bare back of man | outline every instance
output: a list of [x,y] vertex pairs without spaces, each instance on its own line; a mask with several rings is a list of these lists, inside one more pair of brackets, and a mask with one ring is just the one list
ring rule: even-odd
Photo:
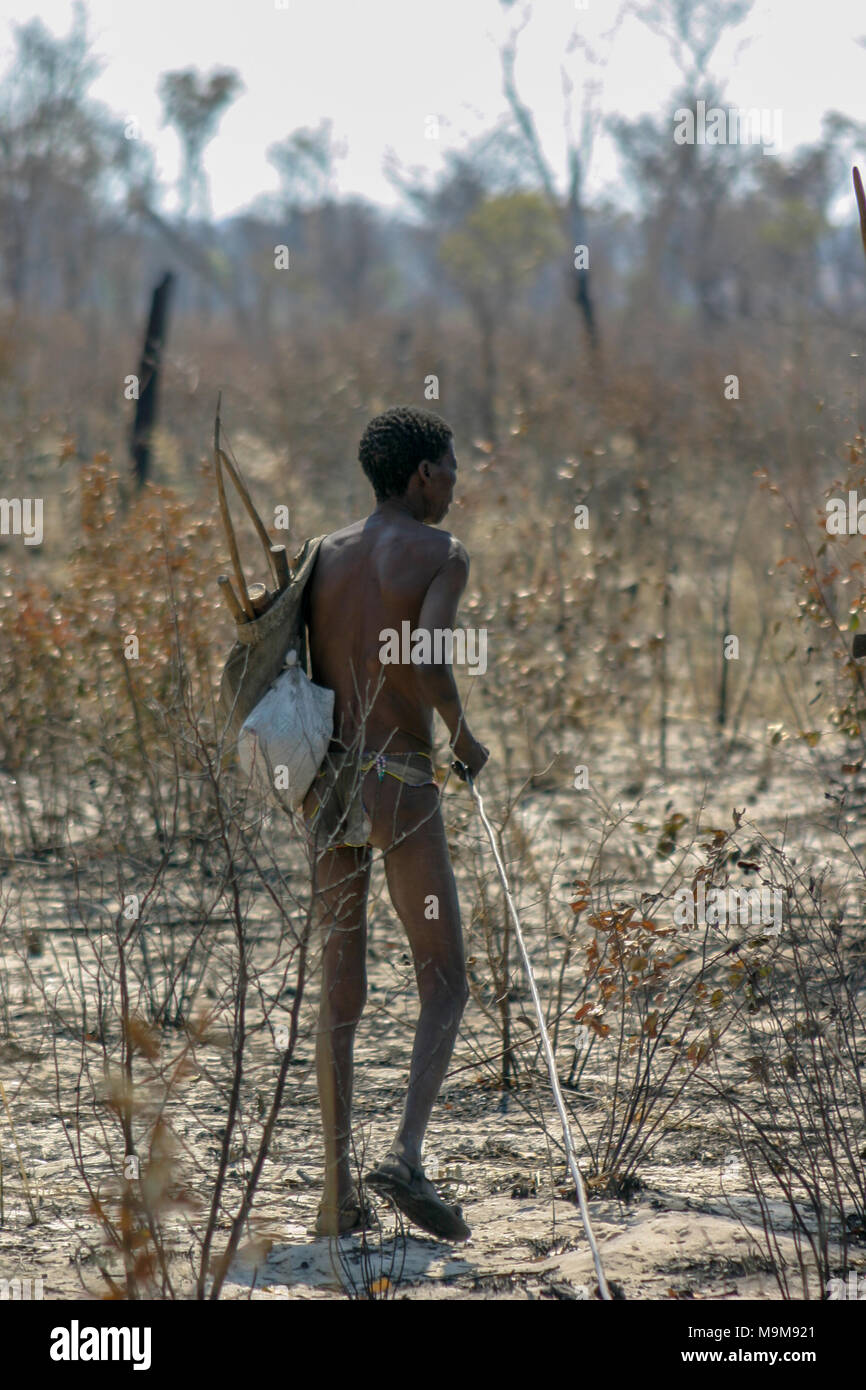
[[[380,501],[371,516],[329,536],[323,541],[310,584],[308,617],[313,680],[335,691],[333,761],[347,770],[340,787],[329,788],[340,813],[354,810],[361,818],[317,817],[324,795],[314,783],[303,808],[310,827],[317,918],[324,932],[322,986],[317,1044],[317,1071],[326,1156],[325,1190],[316,1230],[331,1235],[361,1226],[366,1214],[354,1181],[351,1121],[354,1033],[366,999],[366,905],[373,848],[382,852],[390,897],[409,939],[420,1000],[405,1106],[388,1156],[367,1179],[427,1230],[444,1237],[465,1238],[469,1231],[423,1176],[420,1153],[429,1117],[447,1070],[468,993],[458,900],[431,762],[435,711],[448,727],[455,756],[477,774],[489,755],[467,728],[450,665],[382,663],[383,633],[409,623],[413,631],[453,630],[470,564],[461,543],[428,524],[443,519],[453,495],[457,467],[451,442],[433,458],[413,461],[422,444],[410,433],[403,469],[409,475],[404,492],[380,496],[386,480],[367,467]],[[396,416],[387,439],[399,460],[403,415],[437,421],[423,412],[394,411],[372,423],[367,432]],[[365,827],[359,836],[344,829],[350,822]]]
[[334,722],[336,735],[348,745],[363,724],[367,743],[392,751],[430,751],[433,734],[433,710],[418,683],[415,666],[381,663],[382,631],[400,629],[406,619],[415,630],[420,626],[423,604],[434,579],[439,578],[438,588],[462,586],[468,573],[468,563],[461,543],[402,512],[381,508],[365,519],[327,537],[322,544],[311,584],[310,609],[310,645],[314,679],[335,692]]

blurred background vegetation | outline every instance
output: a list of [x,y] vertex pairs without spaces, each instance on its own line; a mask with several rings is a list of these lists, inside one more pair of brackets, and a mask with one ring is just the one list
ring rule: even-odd
[[[167,654],[171,627],[159,530],[167,522],[183,621],[201,621],[213,653],[232,633],[213,584],[226,559],[217,517],[209,438],[219,389],[229,438],[266,518],[280,505],[290,508],[289,546],[362,515],[372,501],[355,454],[366,420],[386,406],[407,401],[440,411],[454,427],[461,480],[449,522],[475,559],[464,619],[489,626],[491,669],[476,702],[518,710],[533,771],[556,753],[564,730],[617,724],[639,756],[665,768],[667,721],[683,715],[734,733],[744,719],[782,717],[796,738],[815,735],[821,712],[857,739],[862,685],[845,646],[862,604],[857,537],[827,541],[821,526],[827,490],[855,484],[860,471],[866,278],[855,218],[834,226],[829,210],[847,188],[864,127],[843,113],[827,113],[820,142],[779,155],[755,145],[679,145],[672,139],[673,111],[726,100],[711,65],[717,41],[749,13],[749,1],[637,4],[646,26],[667,39],[683,79],[665,111],[633,121],[600,116],[592,83],[563,91],[572,129],[562,170],[551,164],[515,75],[526,10],[500,53],[508,116],[446,158],[435,180],[390,163],[403,202],[396,213],[334,191],[341,149],[329,121],[289,132],[268,150],[280,187],[241,216],[212,220],[203,159],[243,81],[232,68],[164,72],[159,97],[183,150],[175,216],[164,216],[153,154],[136,129],[89,95],[99,66],[83,9],[60,38],[35,19],[15,29],[16,55],[0,83],[0,471],[4,494],[45,498],[45,544],[36,548],[2,536],[1,754],[10,770],[35,735],[41,703],[71,684],[85,699],[95,643],[155,624]],[[129,462],[133,409],[124,385],[138,371],[150,295],[167,270],[174,275],[148,477],[140,486]],[[587,202],[584,179],[603,118],[623,159],[622,201]],[[38,701],[13,692],[25,676],[43,681]],[[739,637],[740,661],[723,661],[723,638]],[[577,505],[589,507],[588,529],[574,529]]]

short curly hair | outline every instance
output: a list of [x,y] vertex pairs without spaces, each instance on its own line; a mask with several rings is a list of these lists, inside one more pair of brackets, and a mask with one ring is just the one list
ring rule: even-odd
[[452,430],[442,418],[432,412],[402,405],[389,410],[369,421],[360,442],[358,457],[364,472],[373,486],[377,501],[404,495],[413,473],[422,461],[437,462],[446,451],[453,436]]

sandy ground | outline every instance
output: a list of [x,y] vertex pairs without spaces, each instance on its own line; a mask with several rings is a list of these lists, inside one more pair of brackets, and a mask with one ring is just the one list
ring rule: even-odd
[[[533,1043],[528,994],[515,976],[515,1031],[522,1036],[520,1085],[509,1093],[495,1087],[497,1031],[479,1004],[490,1003],[473,884],[483,846],[463,790],[448,802],[476,995],[468,1007],[452,1066],[429,1130],[425,1153],[429,1173],[461,1204],[474,1235],[464,1247],[447,1247],[411,1227],[398,1231],[393,1211],[380,1206],[381,1229],[335,1246],[307,1234],[320,1196],[322,1165],[313,1060],[314,978],[309,985],[287,1092],[244,1239],[223,1292],[227,1298],[338,1298],[372,1280],[393,1296],[426,1299],[587,1299],[597,1294],[592,1259],[568,1182],[550,1092]],[[100,1295],[105,1246],[63,1130],[77,1143],[102,1199],[111,1200],[110,1166],[123,1153],[93,1013],[87,1031],[76,1018],[82,989],[93,1007],[97,983],[88,949],[109,909],[86,877],[100,856],[82,836],[83,892],[64,861],[8,866],[0,884],[5,902],[3,1001],[7,1032],[0,1039],[0,1069],[9,1110],[1,1115],[0,1277],[42,1278],[47,1299]],[[591,1213],[608,1280],[627,1299],[778,1299],[753,1198],[720,1111],[689,1090],[671,1111],[639,1173],[642,1185],[629,1201],[591,1198]],[[691,731],[681,730],[665,786],[653,786],[619,750],[596,750],[593,783],[612,807],[657,827],[673,807],[694,814],[706,794],[705,823],[730,825],[733,806],[797,851],[801,863],[834,854],[823,783],[807,750],[769,752],[761,736],[734,751],[724,781],[699,770],[709,764]],[[382,894],[381,868],[377,868],[371,915],[368,1007],[356,1041],[356,1140],[361,1168],[386,1149],[402,1102],[416,1001],[405,942]],[[598,840],[599,810],[567,787],[571,753],[540,787],[529,787],[518,811],[536,866],[512,865],[543,997],[550,998],[558,966],[537,930],[543,864],[558,904],[567,904],[570,880],[585,871]],[[164,1110],[176,1137],[175,1190],[199,1205],[171,1218],[178,1292],[191,1288],[186,1250],[194,1251],[212,1184],[227,1096],[229,1055],[215,1023]],[[215,1246],[221,1248],[275,1078],[279,1053],[266,1031],[252,1039],[242,1102],[247,1135],[234,1145]],[[251,1003],[251,1020],[260,1020],[271,990],[284,992],[273,1022],[287,1020],[292,977],[282,978],[273,914],[261,892],[250,905],[265,988]],[[635,832],[612,843],[600,874],[612,887],[639,879],[644,890],[667,874]],[[592,1135],[609,1101],[606,1067],[586,1068],[579,1089],[565,1092],[579,1127]],[[161,1099],[157,1071],[178,1053],[180,1033],[169,1030],[154,1070],[140,1062],[137,1117],[151,1120]],[[201,1000],[218,996],[231,950],[228,929],[214,926],[216,948],[200,987]],[[179,867],[163,910],[162,950],[189,877]],[[732,1042],[730,1076],[746,1089],[745,1041]],[[58,1015],[52,1026],[35,982],[57,1001]],[[560,1042],[559,1074],[567,1075],[572,1046]],[[793,1242],[783,1236],[782,1251],[793,1261]],[[22,942],[32,979],[27,982],[21,960]],[[490,897],[498,901],[488,857]]]

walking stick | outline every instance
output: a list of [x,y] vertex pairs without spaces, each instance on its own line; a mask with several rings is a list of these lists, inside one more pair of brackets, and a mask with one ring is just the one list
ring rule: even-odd
[[575,1187],[582,1223],[592,1252],[601,1298],[606,1301],[612,1301],[601,1259],[591,1226],[582,1179],[577,1163],[569,1123],[560,1088],[553,1051],[545,1024],[540,998],[505,871],[495,840],[495,834],[485,813],[482,800],[469,769],[463,763],[455,762],[452,767],[469,786],[488,837],[510,914],[536,1012],[552,1090],[562,1127],[568,1165]]
[[[866,197],[859,169],[854,165],[853,172],[853,180],[858,211],[862,243],[866,255]],[[866,634],[860,633],[854,636],[852,647],[852,655],[856,659],[866,656]]]

